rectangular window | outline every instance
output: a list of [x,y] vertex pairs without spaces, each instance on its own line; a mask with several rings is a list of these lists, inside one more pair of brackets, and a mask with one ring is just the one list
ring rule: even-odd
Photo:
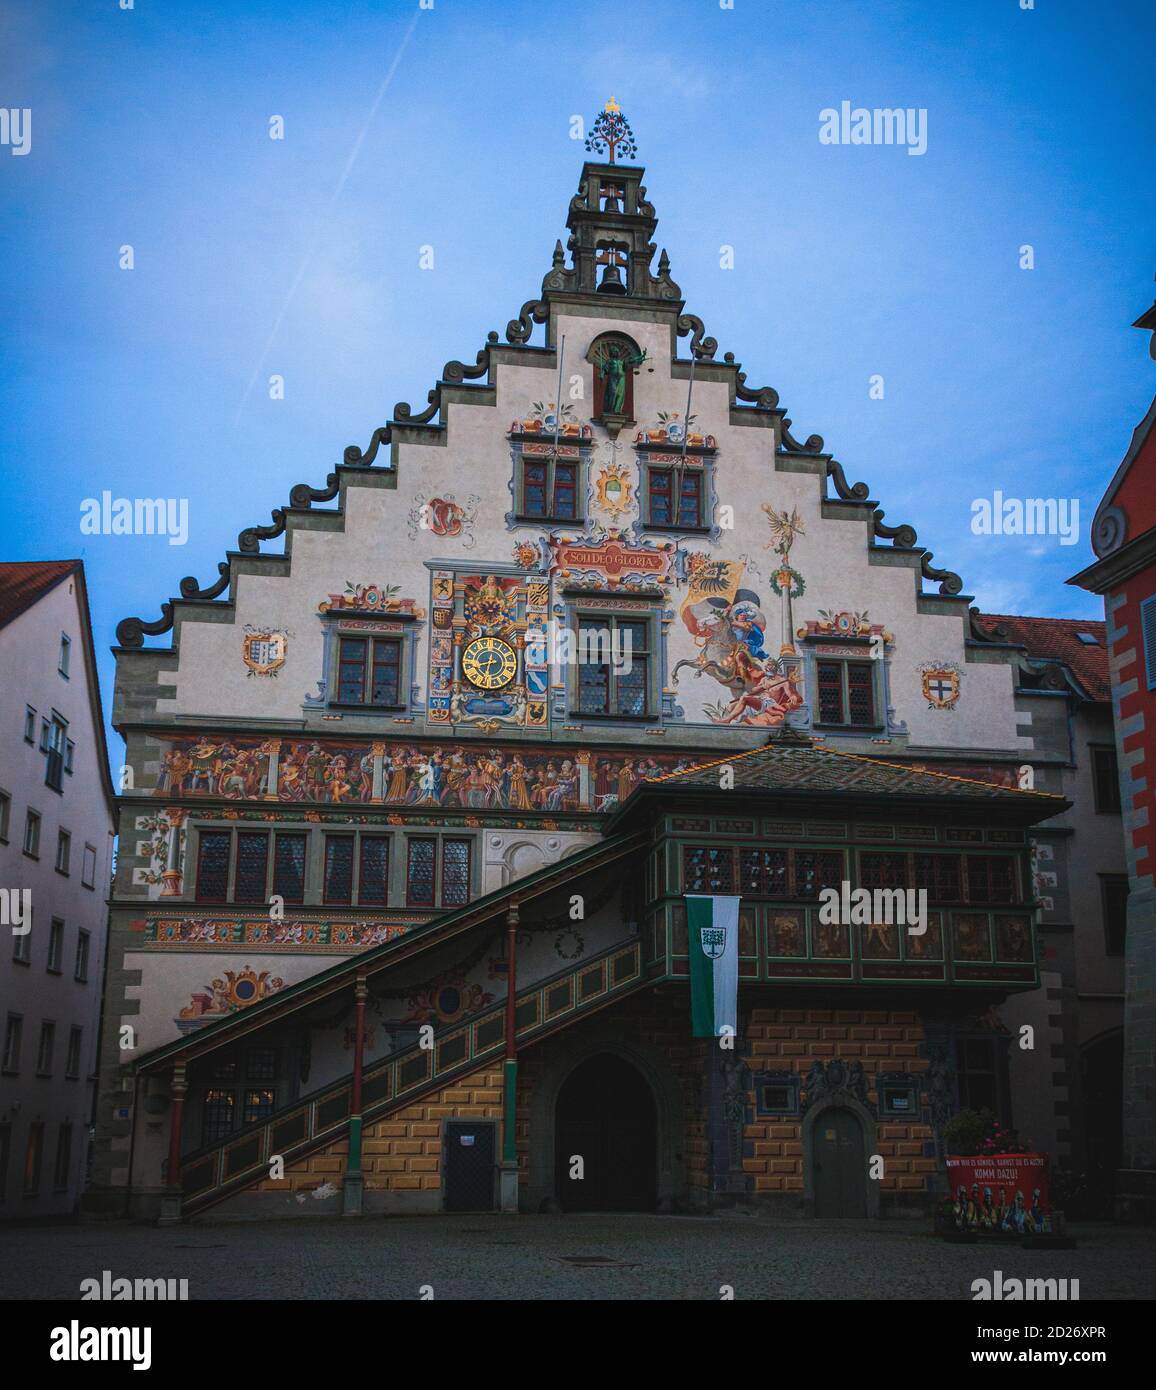
[[956,1065],[961,1109],[989,1110],[999,1116],[1001,1111],[996,1050],[992,1039],[956,1039]]
[[66,774],[72,775],[74,771],[74,761],[75,745],[72,739],[68,739],[65,746],[64,761],[64,770]]
[[12,958],[14,962],[26,965],[30,964],[31,959],[32,921],[35,909],[30,909],[28,921],[21,923],[21,928],[26,927],[30,929],[19,933],[13,932],[13,953]]
[[870,662],[825,660],[817,662],[817,680],[820,724],[837,725],[848,727],[873,727],[877,724],[873,666]]
[[203,831],[199,835],[196,888],[195,897],[198,902],[215,903],[224,903],[227,898],[231,842],[231,832]]
[[241,903],[265,902],[266,897],[266,887],[268,852],[268,837],[266,833],[239,832],[237,836],[237,858],[234,891],[234,901]]
[[323,888],[323,900],[326,904],[347,905],[352,904],[354,849],[354,835],[325,835],[325,870]]
[[523,458],[521,465],[521,516],[535,519],[578,520],[578,466],[576,462],[551,458]]
[[36,709],[30,706],[26,706],[24,728],[24,741],[30,744],[34,744],[36,740],[36,729],[37,713]]
[[51,1076],[52,1072],[55,1041],[55,1025],[54,1021],[44,1020],[41,1025],[37,1062],[37,1075],[42,1076]]
[[82,1061],[83,1028],[79,1026],[72,1026],[70,1030],[66,1062],[66,1077],[70,1079],[79,1079]]
[[3,1073],[19,1073],[22,1036],[22,1015],[9,1013],[6,1022],[2,1067]]
[[59,1124],[54,1167],[54,1189],[57,1193],[68,1189],[71,1164],[72,1134],[73,1127],[71,1122],[65,1120]]
[[1129,881],[1127,875],[1100,874],[1105,946],[1106,955],[1122,957],[1125,953],[1126,940],[1127,906],[1129,891]]
[[304,901],[306,866],[307,837],[303,834],[286,834],[278,833],[275,837],[274,883],[273,892],[287,903],[299,904]]
[[81,883],[85,888],[93,889],[95,885],[96,859],[96,848],[86,843],[83,853]]
[[968,901],[972,903],[1010,903],[1016,899],[1014,862],[1010,857],[969,855],[966,859]]
[[406,895],[407,905],[417,907],[434,907],[436,863],[436,839],[411,837],[407,842],[407,876]]
[[339,638],[338,658],[337,703],[378,707],[398,707],[402,705],[401,682],[402,640],[397,638]]
[[59,672],[65,679],[69,678],[70,670],[71,640],[67,634],[61,634],[58,668]]
[[731,894],[733,890],[734,854],[730,847],[688,846],[683,849],[683,891],[689,893]]
[[51,722],[48,726],[47,754],[45,776],[45,784],[54,791],[61,792],[63,788],[64,765],[67,740],[67,723],[54,714]]
[[701,472],[686,468],[649,468],[648,473],[648,520],[650,526],[700,530],[703,526],[702,511],[703,482]]
[[38,1195],[40,1189],[44,1128],[43,1122],[34,1122],[29,1128],[25,1164],[23,1187],[24,1195],[30,1197]]
[[61,973],[63,954],[64,921],[54,918],[51,920],[47,964],[46,969],[52,973]]
[[1139,606],[1141,633],[1144,650],[1147,686],[1150,691],[1156,689],[1156,594],[1142,601]]
[[1116,814],[1121,813],[1121,796],[1117,757],[1115,748],[1111,746],[1090,746],[1095,811],[1103,813]]
[[442,905],[447,908],[466,905],[470,897],[470,860],[471,844],[470,840],[444,839],[442,843]]
[[74,979],[80,982],[87,982],[88,978],[90,951],[90,932],[82,929],[78,933],[78,937],[75,960]]
[[936,904],[961,902],[962,898],[961,862],[959,856],[943,854],[915,854],[915,874],[916,888],[927,890],[929,902]]
[[259,1123],[268,1118],[274,1112],[274,1090],[265,1088],[259,1089],[246,1089],[244,1096],[244,1102],[242,1123],[246,1126]]
[[578,616],[577,639],[577,670],[578,714],[584,716],[630,718],[647,718],[650,711],[650,622],[646,620],[611,615]]
[[11,807],[11,795],[0,788],[0,843],[8,843]]
[[843,853],[836,851],[824,852],[795,850],[793,854],[794,864],[794,893],[797,898],[816,898],[822,890],[828,888],[839,889],[844,879],[845,871]]
[[67,831],[60,829],[58,833],[58,840],[55,869],[63,875],[69,875],[71,835]]
[[860,859],[859,885],[869,890],[903,888],[908,887],[906,855],[895,853],[861,853]]
[[39,857],[41,817],[39,813],[30,809],[26,813],[26,820],[23,845],[24,854],[35,859]]
[[226,1137],[232,1132],[235,1107],[235,1099],[233,1091],[221,1089],[208,1089],[204,1095],[202,1114],[202,1144],[211,1144]]
[[10,1166],[12,1130],[9,1122],[0,1123],[0,1204],[4,1204],[7,1200],[8,1178]]
[[277,1075],[278,1053],[276,1048],[255,1048],[249,1050],[246,1055],[245,1077],[250,1081],[274,1081]]
[[786,897],[789,893],[788,851],[784,849],[751,849],[740,849],[741,892],[745,895],[777,897]]
[[389,837],[364,835],[360,838],[359,855],[358,899],[359,905],[386,905],[388,895]]

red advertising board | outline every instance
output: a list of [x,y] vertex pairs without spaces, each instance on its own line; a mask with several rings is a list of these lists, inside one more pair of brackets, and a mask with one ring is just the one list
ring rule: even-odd
[[957,1229],[997,1235],[1020,1236],[1051,1232],[1052,1227],[1046,1155],[1026,1153],[974,1156],[949,1156],[945,1159],[950,1187],[954,1222]]

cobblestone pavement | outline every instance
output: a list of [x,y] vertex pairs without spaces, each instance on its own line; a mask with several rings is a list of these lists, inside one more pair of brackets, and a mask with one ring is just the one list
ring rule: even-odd
[[[711,1217],[624,1215],[520,1216],[485,1215],[211,1223],[164,1229],[119,1224],[0,1227],[0,1298],[78,1298],[81,1280],[108,1270],[113,1278],[188,1278],[190,1299],[416,1299],[425,1284],[437,1299],[717,1299],[726,1284],[738,1299],[968,1299],[972,1279],[991,1276],[1080,1279],[1080,1300],[1150,1298],[1156,1291],[1156,1232],[1094,1224],[1074,1227],[1080,1246],[1076,1251],[1028,1251],[1018,1247],[946,1245],[915,1224],[786,1222],[730,1213]],[[565,1256],[605,1257],[615,1263],[580,1266],[565,1262]]]

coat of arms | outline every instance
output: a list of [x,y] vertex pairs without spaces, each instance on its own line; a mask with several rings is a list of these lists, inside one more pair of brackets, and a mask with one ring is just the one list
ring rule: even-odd
[[287,633],[279,630],[259,630],[247,625],[243,641],[242,656],[249,676],[275,676],[284,664],[287,650]]
[[928,709],[952,709],[956,704],[961,694],[961,674],[958,667],[948,663],[930,663],[920,668],[922,692],[928,703]]
[[726,929],[722,927],[711,927],[701,929],[701,943],[704,954],[711,959],[716,959],[722,956],[725,950],[726,940]]

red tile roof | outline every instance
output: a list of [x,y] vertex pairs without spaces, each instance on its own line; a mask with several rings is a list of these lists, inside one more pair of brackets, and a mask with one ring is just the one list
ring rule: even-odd
[[[1092,700],[1108,702],[1111,698],[1105,623],[1101,621],[1047,618],[980,613],[977,618],[987,630],[997,626],[1005,635],[1004,640],[1024,646],[1030,658],[1056,662],[1065,666]],[[1098,639],[1095,646],[1079,640],[1078,633],[1086,633]]]
[[4,626],[26,610],[63,579],[81,567],[82,561],[74,560],[0,563],[0,627]]

